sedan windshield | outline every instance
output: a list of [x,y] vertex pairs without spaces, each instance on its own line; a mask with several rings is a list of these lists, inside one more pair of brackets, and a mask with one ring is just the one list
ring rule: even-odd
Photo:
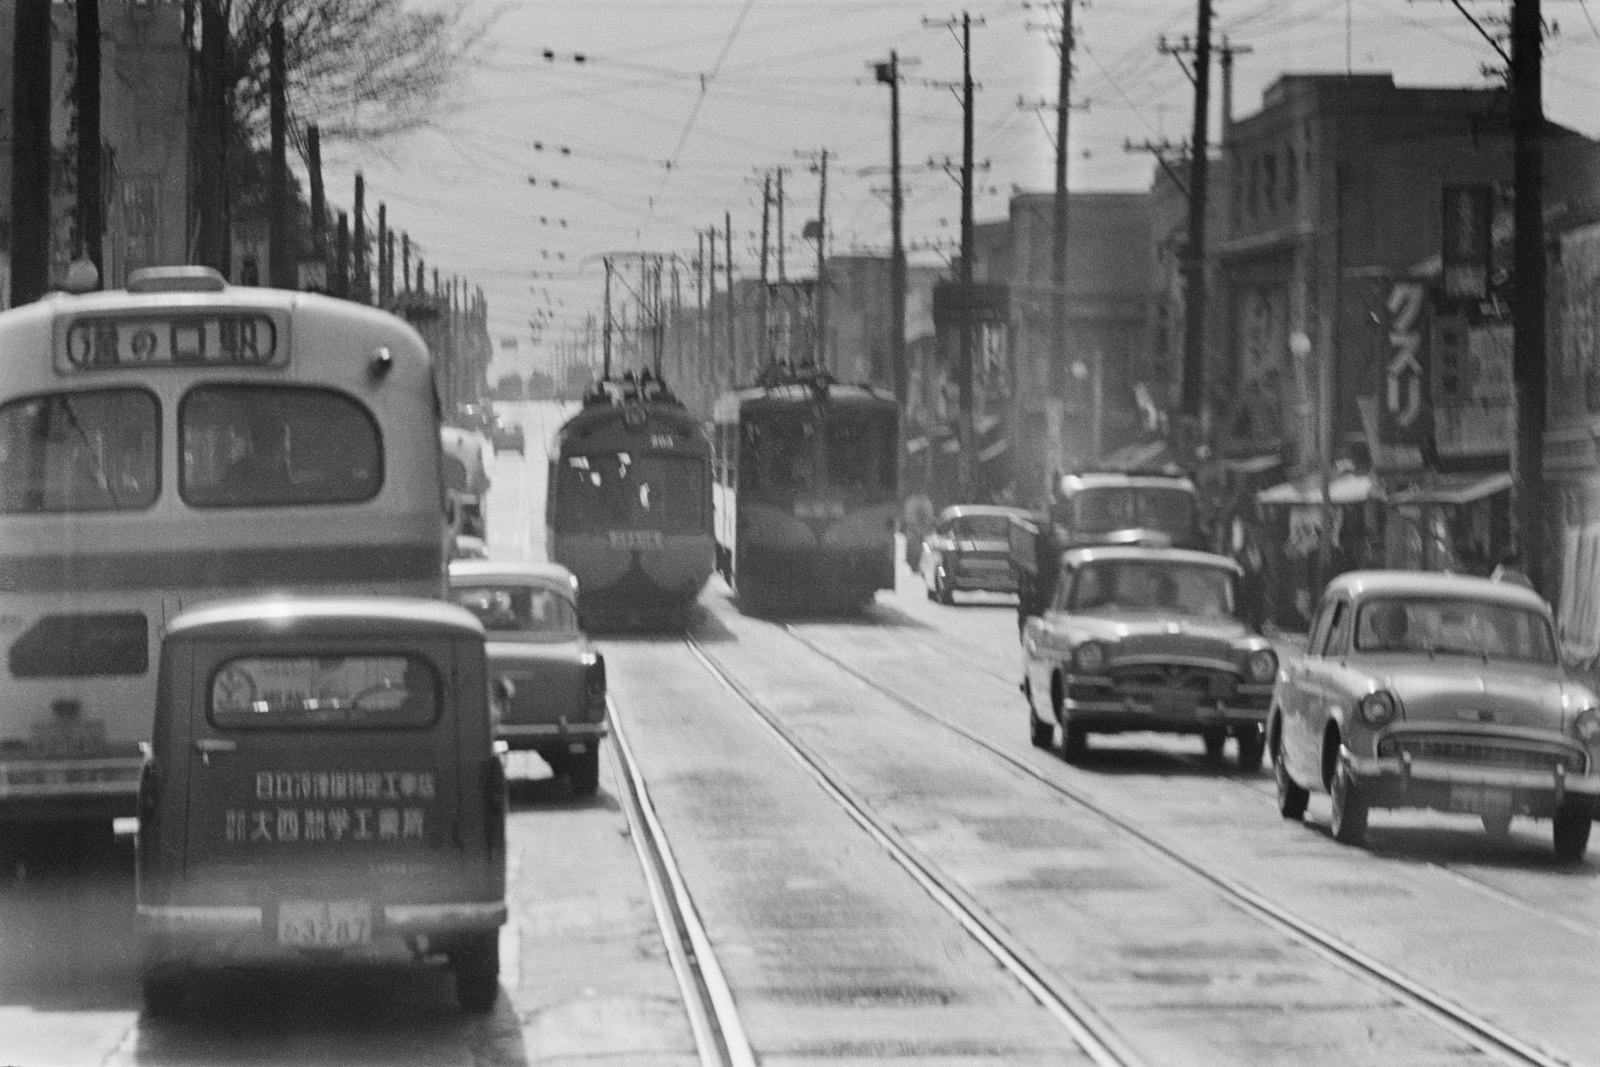
[[519,632],[548,634],[571,633],[578,629],[576,612],[571,602],[551,590],[537,586],[514,584],[477,584],[452,587],[450,598],[476,615],[489,632]]
[[1112,560],[1090,562],[1080,566],[1072,576],[1065,607],[1070,611],[1165,611],[1173,614],[1214,618],[1231,618],[1234,612],[1233,585],[1229,572],[1218,567],[1153,560]]
[[1535,611],[1504,604],[1457,598],[1422,600],[1387,598],[1370,601],[1360,608],[1356,631],[1356,649],[1364,651],[1393,651],[1528,660],[1541,663],[1555,663],[1555,648],[1548,621]]

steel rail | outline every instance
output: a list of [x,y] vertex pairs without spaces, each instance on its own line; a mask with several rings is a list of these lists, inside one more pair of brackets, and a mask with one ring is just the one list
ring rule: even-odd
[[1568,1067],[1568,1061],[1546,1053],[1504,1031],[1487,1020],[1316,927],[1239,882],[1213,870],[1043,771],[1003,746],[879,682],[786,624],[781,628],[797,642],[877,692],[910,711],[969,740],[1012,767],[1087,810],[1224,894],[1245,912],[1290,935],[1360,979],[1374,984],[1488,1055],[1506,1063],[1542,1067]]
[[1028,954],[956,886],[919,858],[899,834],[874,817],[840,780],[761,701],[710,657],[692,635],[685,635],[686,645],[716,682],[747,706],[797,764],[944,910],[1065,1029],[1084,1052],[1098,1067],[1137,1067],[1143,1062],[1114,1030],[1097,1016],[1091,1006],[1071,991],[1057,987],[1044,968],[1028,958]]
[[679,985],[702,1067],[754,1067],[756,1062],[729,989],[666,838],[613,701],[607,698],[613,745],[609,746],[622,787],[623,806],[670,961]]

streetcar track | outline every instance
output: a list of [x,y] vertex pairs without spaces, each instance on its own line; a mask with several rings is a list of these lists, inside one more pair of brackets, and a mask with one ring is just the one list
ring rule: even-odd
[[754,1067],[755,1059],[729,989],[652,804],[643,777],[628,742],[613,700],[607,699],[613,744],[607,747],[611,753],[623,807],[670,962],[679,986],[702,1067]]
[[[795,641],[896,704],[967,739],[1011,767],[1086,810],[1216,890],[1233,906],[1287,935],[1365,983],[1377,987],[1487,1055],[1506,1063],[1561,1067],[1568,1062],[1539,1050],[1456,1003],[1295,915],[1244,884],[1211,869],[1002,746],[881,683],[785,624],[778,627]],[[724,680],[691,637],[690,647],[714,675],[749,704],[789,745],[801,762],[812,765],[799,742],[787,738],[785,729],[730,679]],[[910,855],[906,863],[933,875],[928,864]],[[872,820],[860,807],[857,821]],[[834,783],[833,790],[844,794],[844,787]]]
[[861,828],[900,865],[925,892],[950,915],[997,963],[1022,985],[1033,998],[1065,1028],[1076,1043],[1099,1067],[1135,1067],[1142,1062],[1112,1026],[1098,1018],[1093,1008],[1074,993],[1053,983],[1048,971],[973,902],[903,841],[900,835],[871,814],[829,768],[753,694],[738,682],[712,658],[692,635],[685,634],[686,645],[712,677],[753,712],[786,751]]
[[[1579,936],[1600,942],[1600,925],[1571,918],[1547,906],[1494,885],[1445,861],[1425,862],[1425,869],[1461,887],[1549,922]],[[1002,683],[1010,690],[1017,690],[1017,684],[1014,680],[961,653],[953,648],[945,647],[921,633],[907,630],[916,642],[937,654],[960,660],[981,673]],[[1267,780],[1226,775],[1218,777],[1218,781],[1247,792],[1267,803],[1276,804],[1275,787]],[[1204,756],[1162,751],[1156,754],[1186,768],[1215,767],[1215,763]],[[834,661],[857,677],[866,680],[861,672],[845,665],[832,654],[817,647],[816,651]],[[797,640],[811,645],[810,639],[786,626]],[[934,629],[948,645],[957,644],[945,632]]]

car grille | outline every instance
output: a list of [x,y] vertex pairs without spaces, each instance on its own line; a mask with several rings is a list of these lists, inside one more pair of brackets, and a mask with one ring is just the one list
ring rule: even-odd
[[1114,688],[1119,696],[1148,697],[1158,693],[1185,693],[1198,698],[1228,698],[1234,693],[1234,676],[1228,672],[1180,664],[1143,664],[1136,666],[1113,668],[1111,672]]
[[1413,758],[1509,769],[1553,772],[1559,766],[1572,773],[1581,773],[1587,770],[1587,758],[1579,753],[1561,746],[1466,735],[1403,735],[1382,739],[1378,749],[1380,757],[1397,757],[1408,754]]

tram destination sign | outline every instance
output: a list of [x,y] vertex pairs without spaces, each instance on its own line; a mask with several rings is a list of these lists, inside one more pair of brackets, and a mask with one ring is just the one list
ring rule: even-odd
[[58,326],[56,341],[57,362],[62,370],[128,369],[137,367],[192,366],[266,367],[283,365],[287,359],[286,331],[272,316],[258,312],[208,312],[155,314],[103,314],[75,317]]

